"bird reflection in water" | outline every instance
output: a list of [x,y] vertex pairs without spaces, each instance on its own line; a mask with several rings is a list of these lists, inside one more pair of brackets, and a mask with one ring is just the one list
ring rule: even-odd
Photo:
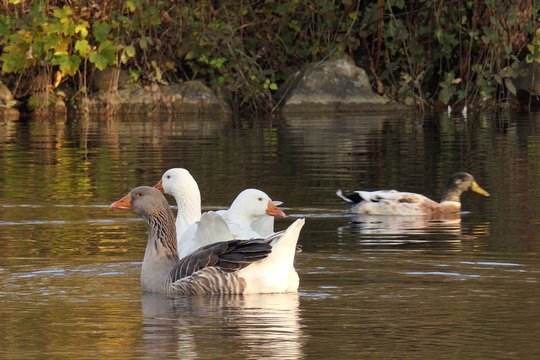
[[433,242],[459,242],[463,240],[472,238],[462,233],[463,232],[460,214],[449,214],[436,219],[420,216],[395,216],[373,215],[357,215],[349,219],[346,225],[337,228],[337,232],[340,237],[349,234],[359,235],[359,240],[362,245],[397,245]]
[[299,295],[294,292],[284,294],[267,294],[212,296],[171,297],[155,294],[143,294],[141,299],[143,316],[144,339],[148,353],[151,357],[176,355],[182,359],[197,358],[214,358],[219,355],[225,356],[229,354],[241,359],[241,354],[263,358],[284,357],[290,359],[296,359],[301,357],[303,338],[299,321]]

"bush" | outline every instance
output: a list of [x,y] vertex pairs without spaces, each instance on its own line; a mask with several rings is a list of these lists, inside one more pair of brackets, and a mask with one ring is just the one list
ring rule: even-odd
[[512,81],[516,62],[528,55],[531,61],[540,57],[532,38],[537,10],[530,1],[405,0],[349,1],[310,0],[280,1],[275,0],[235,2],[140,0],[116,1],[31,1],[11,0],[0,5],[0,64],[4,75],[18,99],[35,92],[50,92],[62,82],[70,83],[82,97],[89,93],[92,74],[96,70],[121,67],[129,71],[132,81],[143,83],[166,83],[199,78],[229,96],[237,110],[275,110],[274,91],[304,64],[347,54],[370,72],[375,90],[406,103],[423,106],[438,101],[445,104],[483,102],[489,100],[500,100],[515,92]]

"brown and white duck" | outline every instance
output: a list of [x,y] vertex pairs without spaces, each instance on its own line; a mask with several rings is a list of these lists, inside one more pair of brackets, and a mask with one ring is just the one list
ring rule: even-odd
[[147,292],[184,295],[203,294],[243,294],[296,292],[299,284],[298,276],[294,270],[294,256],[300,231],[304,224],[304,219],[298,219],[284,231],[275,234],[263,239],[233,240],[215,243],[203,247],[179,260],[176,245],[176,231],[174,216],[164,196],[159,190],[144,185],[134,189],[123,198],[111,204],[112,209],[132,210],[144,219],[148,228],[148,239],[141,272],[141,282],[143,290]]
[[458,214],[461,210],[461,203],[460,198],[462,193],[466,191],[471,190],[485,196],[489,196],[489,193],[480,187],[471,174],[463,172],[453,173],[449,179],[446,186],[440,203],[432,200],[423,195],[414,193],[391,190],[367,191],[355,191],[349,195],[344,195],[340,189],[336,194],[341,198],[351,204],[351,212],[361,214],[374,215],[425,216],[435,218],[450,214]]

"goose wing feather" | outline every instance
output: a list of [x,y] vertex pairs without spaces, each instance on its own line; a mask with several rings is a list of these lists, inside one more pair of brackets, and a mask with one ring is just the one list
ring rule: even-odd
[[227,224],[223,218],[215,212],[210,211],[202,214],[197,230],[194,236],[194,242],[198,244],[208,244],[212,243],[226,241],[234,239],[230,232]]
[[263,259],[268,256],[272,249],[268,241],[264,239],[251,239],[249,240],[231,240],[207,245],[197,250],[191,254],[181,259],[174,267],[171,271],[171,277],[173,282],[189,276],[203,269],[210,267],[214,267],[226,272],[233,272],[242,269],[255,261]]

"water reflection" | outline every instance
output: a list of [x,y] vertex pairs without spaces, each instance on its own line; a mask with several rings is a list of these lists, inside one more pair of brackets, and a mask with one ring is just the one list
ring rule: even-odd
[[337,228],[337,232],[340,237],[347,236],[356,236],[357,242],[364,246],[374,246],[378,247],[406,245],[433,244],[456,244],[471,237],[465,234],[462,229],[461,216],[448,216],[444,219],[432,220],[426,217],[416,216],[385,216],[363,215],[353,215],[345,225]]
[[[93,358],[107,356],[125,358],[254,358],[271,357],[304,358],[464,358],[538,358],[540,279],[539,255],[540,211],[540,114],[470,115],[466,119],[444,115],[419,120],[411,114],[312,115],[293,116],[271,123],[253,122],[253,126],[234,126],[221,119],[190,118],[156,119],[145,118],[101,119],[40,122],[10,122],[0,125],[0,317],[0,357]],[[144,223],[133,213],[113,214],[107,205],[136,185],[153,185],[166,168],[188,167],[199,183],[206,211],[225,206],[245,187],[258,187],[285,202],[287,214],[308,218],[300,240],[303,249],[294,262],[300,276],[300,295],[218,298],[140,298],[140,264],[147,236]],[[400,188],[437,199],[448,174],[461,170],[471,171],[493,196],[486,200],[464,196],[461,219],[430,223],[422,219],[357,217],[349,215],[342,201],[335,196],[336,189]],[[289,219],[275,225],[280,230]]]
[[358,229],[362,234],[384,234],[393,235],[406,233],[411,234],[419,234],[447,232],[454,233],[461,231],[461,216],[457,214],[455,216],[449,215],[443,219],[433,220],[427,217],[419,216],[388,216],[356,215],[350,221],[351,225]]
[[249,358],[277,358],[298,359],[302,357],[302,332],[299,321],[299,294],[273,294],[238,296],[202,296],[170,298],[155,294],[144,294],[141,299],[143,316],[143,326],[145,333],[143,337],[149,358],[167,355],[175,355],[182,358],[214,357],[218,354],[249,354]]

